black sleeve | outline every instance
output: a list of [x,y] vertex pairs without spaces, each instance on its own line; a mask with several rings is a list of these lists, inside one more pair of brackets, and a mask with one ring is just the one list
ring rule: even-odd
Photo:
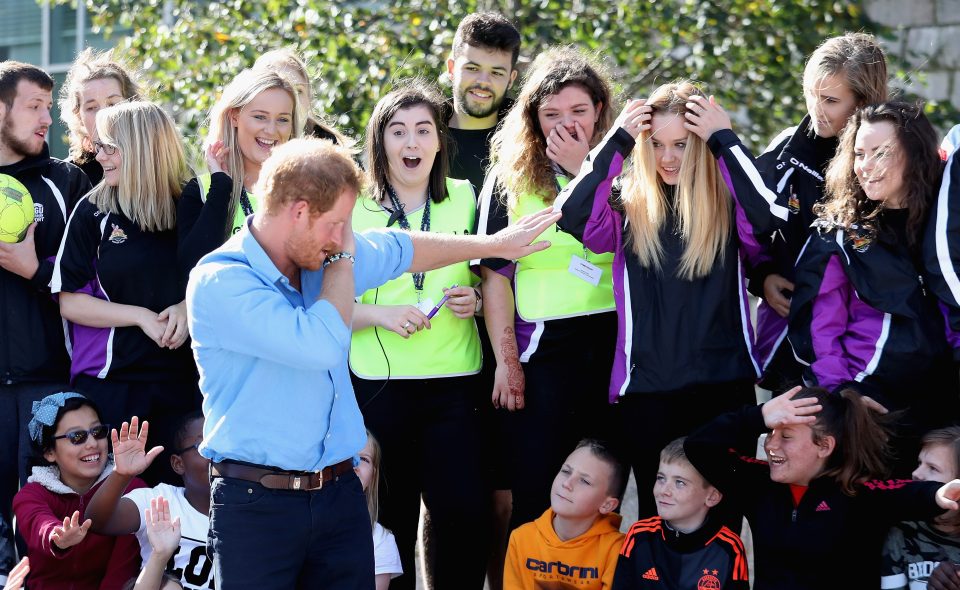
[[91,183],[86,174],[78,166],[70,165],[70,193],[67,197],[67,211],[69,215],[82,197],[86,195],[93,188]]
[[634,542],[634,534],[631,530],[624,540],[624,546],[619,554],[612,584],[611,590],[632,590],[638,587],[635,569],[637,567],[633,558],[624,554],[624,550],[628,543]]
[[622,128],[618,127],[610,130],[604,138],[588,155],[580,174],[563,189],[555,202],[561,207],[563,215],[558,224],[561,229],[572,235],[595,252],[611,252],[615,247],[616,235],[620,230],[620,218],[612,213],[609,202],[614,191],[614,180],[622,173],[624,161],[631,153],[636,143],[632,136]]
[[51,286],[53,292],[79,292],[96,279],[96,263],[101,236],[100,224],[104,219],[104,215],[95,215],[97,208],[84,199],[75,208],[68,221],[60,251],[57,257],[52,275]]
[[[491,235],[507,227],[509,223],[508,208],[506,204],[506,199],[498,182],[494,175],[488,174],[485,180],[484,185],[477,202],[478,209],[476,219],[476,235]],[[513,261],[497,258],[483,258],[478,263],[493,270],[499,270],[509,265]]]
[[185,286],[189,273],[202,257],[225,243],[228,219],[228,209],[232,188],[232,179],[226,173],[218,172],[211,175],[210,188],[205,202],[201,197],[199,183],[196,178],[188,182],[180,196],[177,212],[178,244],[178,261],[182,282]]
[[778,194],[772,187],[776,187],[776,183],[769,170],[761,170],[762,165],[742,143],[739,137],[731,129],[723,129],[710,136],[707,143],[726,175],[725,179],[732,194],[743,211],[755,234],[760,235],[768,235],[787,223],[789,215],[787,207],[787,193]]
[[881,481],[875,480],[864,483],[858,493],[869,506],[867,510],[870,514],[875,514],[892,525],[901,521],[927,521],[946,512],[936,504],[936,493],[943,484],[938,482],[905,480],[891,480]]
[[960,150],[956,150],[949,156],[937,198],[931,205],[930,215],[925,231],[923,247],[925,269],[929,284],[938,298],[945,306],[945,314],[951,330],[955,333],[960,331],[960,260]]
[[767,431],[762,414],[762,406],[751,404],[740,409],[719,416],[689,435],[684,442],[684,451],[691,463],[706,479],[723,493],[727,494],[736,490],[738,495],[749,490],[753,486],[745,485],[744,478],[756,478],[769,479],[769,470],[765,463],[754,458],[756,442],[759,435]]

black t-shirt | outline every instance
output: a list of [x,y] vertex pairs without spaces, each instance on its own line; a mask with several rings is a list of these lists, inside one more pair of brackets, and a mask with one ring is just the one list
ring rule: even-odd
[[[68,223],[63,244],[56,260],[52,283],[52,292],[83,293],[112,302],[144,307],[158,313],[184,299],[177,272],[177,235],[174,229],[157,232],[144,231],[125,215],[102,212],[85,197],[77,205]],[[70,323],[70,337],[72,352],[71,379],[80,374],[103,378],[116,378],[135,381],[152,380],[174,381],[188,379],[195,370],[188,342],[175,350],[161,348],[145,335],[139,327],[94,328]]]
[[471,130],[450,128],[451,146],[450,170],[449,177],[469,180],[473,186],[475,194],[480,194],[484,181],[486,169],[489,164],[489,142],[491,137],[496,130],[496,126],[487,129]]

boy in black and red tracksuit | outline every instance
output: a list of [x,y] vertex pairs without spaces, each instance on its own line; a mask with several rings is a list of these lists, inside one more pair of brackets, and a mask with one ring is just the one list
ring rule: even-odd
[[663,448],[653,491],[658,510],[658,516],[640,520],[632,525],[625,538],[619,556],[612,586],[612,590],[632,590],[644,588],[675,590],[710,588],[729,590],[749,590],[749,583],[746,553],[738,534],[727,528],[711,510],[722,500],[722,494],[702,476],[688,460],[683,449],[684,438],[678,438]]
[[27,189],[34,204],[34,224],[22,242],[12,244],[0,243],[0,449],[4,450],[0,455],[0,516],[9,520],[12,498],[28,474],[29,438],[24,427],[29,421],[33,402],[65,387],[68,381],[69,361],[59,309],[51,295],[49,285],[56,256],[69,214],[75,204],[91,187],[84,173],[75,166],[51,157],[45,141],[52,120],[50,113],[54,81],[46,72],[28,64],[9,61],[0,63],[0,126],[4,131],[0,139],[0,174],[13,177]]
[[686,438],[684,449],[692,464],[724,493],[724,498],[742,509],[750,525],[754,543],[753,590],[809,590],[830,588],[875,589],[878,582],[880,553],[884,537],[891,526],[902,519],[928,519],[943,513],[934,498],[941,483],[925,481],[893,480],[869,480],[856,487],[856,495],[845,494],[834,476],[822,473],[804,486],[772,481],[768,462],[730,452],[732,443],[744,435],[758,436],[767,431],[762,406],[752,405],[721,416]]

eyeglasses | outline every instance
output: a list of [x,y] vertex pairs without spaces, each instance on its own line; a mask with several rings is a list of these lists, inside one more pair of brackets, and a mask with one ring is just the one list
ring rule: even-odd
[[87,441],[88,436],[92,436],[95,440],[102,440],[106,438],[110,431],[110,425],[102,424],[94,427],[88,430],[79,430],[71,431],[59,436],[54,436],[52,440],[67,439],[73,445],[78,446],[83,444]]
[[202,443],[198,442],[191,445],[178,450],[174,450],[172,454],[181,455],[192,450],[198,450],[198,446]]
[[115,155],[118,149],[116,146],[98,141],[94,141],[93,143],[94,151],[95,155],[101,151],[103,151],[107,156],[111,156]]

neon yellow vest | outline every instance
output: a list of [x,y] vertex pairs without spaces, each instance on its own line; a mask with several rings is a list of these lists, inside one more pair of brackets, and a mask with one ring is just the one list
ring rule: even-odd
[[[613,253],[596,254],[584,247],[576,238],[555,226],[543,233],[537,241],[549,240],[552,244],[548,249],[523,257],[517,261],[515,280],[516,309],[521,318],[530,322],[581,316],[615,310],[612,279]],[[585,259],[602,270],[599,286],[595,286],[568,272],[573,255]],[[522,195],[509,215],[512,224],[522,216],[540,211],[548,206],[542,198],[536,195]],[[557,181],[562,189],[568,182],[566,177],[558,176]]]
[[[211,174],[204,174],[197,177],[197,180],[200,187],[201,200],[205,203],[211,186]],[[231,230],[231,235],[236,233],[243,227],[246,217],[241,206],[238,203],[234,216],[233,226]],[[257,198],[251,193],[247,191],[247,196],[255,213],[257,209]]]
[[[349,361],[352,372],[365,379],[384,379],[388,376],[387,359],[390,379],[444,377],[477,374],[481,366],[481,350],[475,320],[458,318],[444,306],[431,320],[431,329],[418,332],[405,339],[390,330],[369,327],[353,331]],[[431,203],[430,232],[464,234],[472,232],[476,213],[476,201],[471,184],[466,180],[447,179],[448,198],[440,203]],[[462,286],[473,285],[478,281],[466,261],[424,273],[423,298],[431,298],[435,305],[441,300],[443,289],[455,283]],[[363,293],[358,301],[365,304],[392,305],[417,305],[417,298],[411,274],[405,273],[377,288]],[[368,197],[360,197],[354,209],[352,223],[355,231],[384,228],[390,215]],[[423,208],[408,215],[410,228],[419,229],[423,212]]]

